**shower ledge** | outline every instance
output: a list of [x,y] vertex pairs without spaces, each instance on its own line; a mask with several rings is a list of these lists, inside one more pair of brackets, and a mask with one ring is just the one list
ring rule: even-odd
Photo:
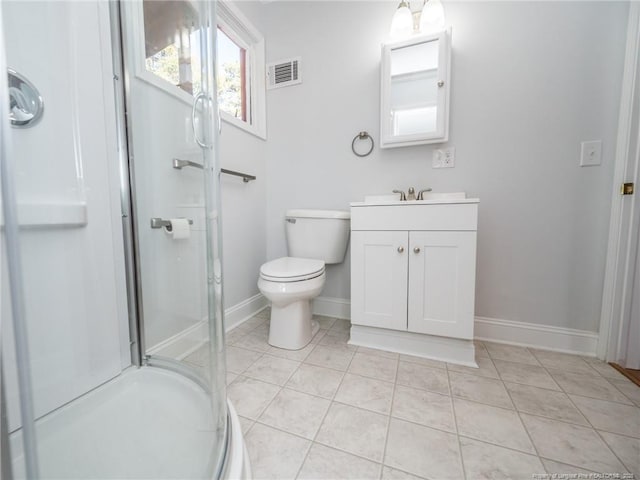
[[[19,222],[22,227],[84,227],[88,224],[87,204],[83,202],[69,203],[71,202],[44,202],[40,203],[34,202],[28,203],[18,203],[18,216]],[[0,223],[4,226],[4,220]]]

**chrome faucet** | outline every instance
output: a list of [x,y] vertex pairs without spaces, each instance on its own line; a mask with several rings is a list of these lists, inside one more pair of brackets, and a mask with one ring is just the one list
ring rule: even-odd
[[432,188],[428,188],[422,190],[418,193],[417,200],[424,200],[424,193],[432,191]]
[[393,190],[392,193],[399,193],[400,195],[400,200],[402,201],[406,201],[407,199],[405,192],[401,190]]
[[424,200],[424,193],[432,191],[432,188],[423,189],[418,192],[417,197],[416,195],[414,187],[409,187],[408,191],[405,195],[405,192],[401,190],[394,190],[391,192],[400,194],[400,201],[407,201]]

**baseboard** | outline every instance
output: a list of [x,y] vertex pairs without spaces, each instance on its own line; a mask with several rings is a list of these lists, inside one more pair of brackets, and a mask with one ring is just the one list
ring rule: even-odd
[[159,343],[147,351],[147,355],[154,355],[181,360],[201,346],[207,338],[207,323],[205,318],[191,326]]
[[[595,356],[599,334],[595,332],[483,317],[475,317],[475,339],[500,343],[544,349],[589,356]],[[149,353],[178,358],[182,357],[205,341],[207,336],[206,322],[204,320],[195,325],[166,340],[152,349]],[[261,294],[257,294],[225,310],[225,330],[227,331],[239,325],[267,307],[269,301]],[[350,319],[350,300],[330,297],[317,297],[313,303],[313,313],[336,318]]]
[[596,356],[598,333],[594,332],[559,327],[534,324],[482,317],[475,317],[474,333],[475,339],[543,349],[588,356]]
[[255,315],[257,313],[268,306],[268,300],[260,293],[259,293],[225,310],[225,331],[229,331]]
[[[207,318],[205,318],[190,327],[167,339],[150,349],[147,354],[156,355],[181,360],[200,347],[208,338]],[[268,303],[266,298],[261,294],[257,294],[225,310],[225,331],[228,331],[247,320],[266,307]]]
[[347,320],[351,318],[350,305],[350,300],[331,297],[318,297],[313,300],[312,311],[314,314],[332,317],[334,318],[347,319]]
[[[573,329],[482,317],[476,317],[474,327],[475,339],[509,344],[590,356],[595,356],[599,333]],[[314,314],[346,319],[350,319],[350,301],[346,299],[327,297],[319,297],[314,300],[313,307]]]

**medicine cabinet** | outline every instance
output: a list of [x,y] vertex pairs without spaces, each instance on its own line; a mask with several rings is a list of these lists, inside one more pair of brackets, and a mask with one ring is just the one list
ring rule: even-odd
[[387,148],[445,142],[448,138],[450,80],[451,30],[446,30],[435,34],[413,37],[407,40],[385,44],[382,48],[381,89],[381,148]]

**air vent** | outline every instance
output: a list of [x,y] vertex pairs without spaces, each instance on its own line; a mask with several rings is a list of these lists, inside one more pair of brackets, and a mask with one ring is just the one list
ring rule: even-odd
[[267,64],[268,89],[278,88],[302,83],[300,68],[301,58],[297,57]]

